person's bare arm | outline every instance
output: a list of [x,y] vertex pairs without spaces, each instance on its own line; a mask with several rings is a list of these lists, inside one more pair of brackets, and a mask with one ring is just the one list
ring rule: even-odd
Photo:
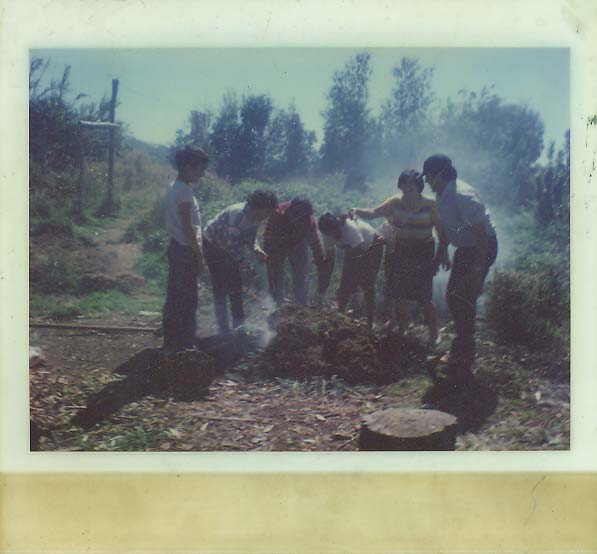
[[385,201],[381,204],[376,207],[371,209],[357,208],[353,208],[349,211],[361,219],[368,220],[384,217],[388,218],[392,216],[394,208],[393,203],[391,199]]
[[264,242],[264,236],[267,224],[268,224],[269,218],[267,218],[261,222],[257,230],[254,243],[254,252],[257,258],[260,263],[266,263],[268,258],[263,246]]
[[438,267],[443,267],[446,272],[451,268],[451,264],[448,253],[449,240],[446,234],[435,204],[433,204],[431,210],[431,215],[432,223],[437,232],[439,243],[434,262],[437,271]]
[[195,229],[191,221],[191,214],[192,206],[190,202],[184,202],[178,205],[178,211],[180,218],[183,232],[189,243],[196,259],[198,273],[202,273],[204,266],[202,248],[198,241]]

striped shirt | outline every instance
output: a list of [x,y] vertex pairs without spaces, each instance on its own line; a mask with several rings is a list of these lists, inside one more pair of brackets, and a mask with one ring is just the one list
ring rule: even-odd
[[257,232],[260,222],[253,222],[250,218],[250,208],[248,204],[242,202],[229,206],[223,210],[208,222],[203,234],[204,237],[216,246],[230,255],[236,262],[242,262],[248,249],[253,249]]
[[[388,222],[391,224],[394,232],[390,244],[396,241],[405,242],[425,242],[433,240],[433,212],[435,208],[434,203],[431,199],[424,198],[420,207],[415,211],[409,210],[405,205],[401,196],[396,196],[388,199],[381,205],[385,207],[384,213],[387,213]],[[387,240],[388,233],[386,225],[383,234]]]

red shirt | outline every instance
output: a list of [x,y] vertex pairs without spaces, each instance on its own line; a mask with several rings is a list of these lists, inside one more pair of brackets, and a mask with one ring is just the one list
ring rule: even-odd
[[291,202],[279,203],[275,213],[268,220],[265,227],[263,240],[264,250],[267,254],[279,255],[288,253],[289,249],[306,239],[313,253],[315,265],[320,265],[324,260],[324,254],[317,229],[317,221],[311,216],[308,224],[302,228],[293,227],[290,223],[289,219],[285,214]]

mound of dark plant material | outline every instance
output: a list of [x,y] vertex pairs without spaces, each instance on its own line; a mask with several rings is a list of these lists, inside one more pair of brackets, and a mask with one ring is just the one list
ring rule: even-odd
[[280,308],[270,316],[269,323],[276,334],[257,359],[257,366],[260,372],[270,376],[289,377],[300,379],[312,376],[326,376],[337,375],[348,383],[385,383],[397,380],[402,372],[419,368],[425,359],[425,348],[415,339],[403,339],[396,336],[380,337],[366,327],[364,323],[329,309],[292,306],[288,305]]

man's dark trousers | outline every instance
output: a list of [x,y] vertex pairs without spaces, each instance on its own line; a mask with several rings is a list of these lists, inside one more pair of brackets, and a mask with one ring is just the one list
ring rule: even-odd
[[164,349],[171,351],[179,351],[195,347],[196,333],[196,313],[198,302],[198,262],[190,246],[182,245],[172,238],[167,253],[169,264],[169,268],[166,300],[163,311]]

